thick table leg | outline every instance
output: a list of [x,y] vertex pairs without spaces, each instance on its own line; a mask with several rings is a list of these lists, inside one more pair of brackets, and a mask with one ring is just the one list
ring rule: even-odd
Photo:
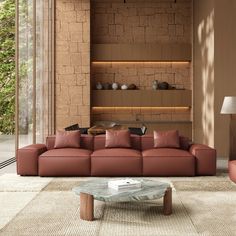
[[83,220],[92,221],[94,217],[94,201],[93,196],[85,193],[80,193],[80,218]]
[[172,214],[172,188],[170,187],[168,187],[165,193],[163,201],[164,208],[163,211],[164,215],[168,215]]

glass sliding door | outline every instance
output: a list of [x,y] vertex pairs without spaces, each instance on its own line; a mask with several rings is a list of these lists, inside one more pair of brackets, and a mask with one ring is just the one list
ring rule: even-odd
[[18,98],[18,124],[19,146],[21,147],[33,142],[33,80],[33,1],[19,0],[19,47],[19,65]]
[[52,34],[54,31],[54,4],[53,0],[17,0],[17,41],[16,72],[17,76],[16,105],[16,118],[17,146],[19,147],[38,142],[44,142],[46,136],[54,132],[53,117],[53,102],[54,92],[53,87],[54,82],[53,63],[53,57],[54,46]]
[[14,72],[15,68],[15,64],[14,60],[15,50],[14,46],[15,42],[15,36],[14,32],[15,26],[15,4],[14,0],[1,0],[0,3],[0,169],[4,167],[10,163],[12,158],[15,156],[15,135],[15,120],[14,116],[15,110],[15,74]]

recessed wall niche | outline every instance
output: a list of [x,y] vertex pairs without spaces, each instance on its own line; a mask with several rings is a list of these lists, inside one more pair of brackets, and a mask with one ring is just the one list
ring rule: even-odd
[[[152,90],[152,84],[154,80],[163,81],[181,86],[188,90],[192,90],[192,69],[191,56],[192,40],[191,36],[192,24],[192,17],[191,12],[192,4],[192,0],[183,0],[176,3],[172,0],[150,0],[146,1],[132,0],[126,2],[115,0],[93,0],[91,7],[91,56],[92,60],[91,65],[91,83],[92,95],[98,82],[104,83],[135,84],[139,90]],[[155,107],[143,108],[145,107],[130,107],[125,109],[115,108],[94,110],[93,99],[92,100],[91,120],[93,124],[99,121],[115,121],[124,125],[131,126],[140,126],[142,122],[149,127],[149,132],[156,128],[163,129],[170,127],[176,128],[180,127],[185,135],[191,136],[192,127],[191,124],[191,109],[180,110],[166,109],[157,111]],[[155,51],[152,56],[151,60],[146,56],[145,49],[153,47]],[[108,49],[114,45],[119,49],[115,52]],[[104,50],[97,50],[100,45],[105,45]],[[173,47],[178,49],[172,51]],[[133,47],[133,51],[128,49]]]

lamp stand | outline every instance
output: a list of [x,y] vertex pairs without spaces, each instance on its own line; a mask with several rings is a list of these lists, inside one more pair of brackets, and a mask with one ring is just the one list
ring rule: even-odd
[[230,145],[229,160],[236,160],[236,115],[230,115]]

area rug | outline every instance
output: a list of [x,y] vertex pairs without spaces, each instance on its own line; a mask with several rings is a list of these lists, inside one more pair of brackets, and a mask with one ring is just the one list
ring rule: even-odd
[[[0,236],[25,235],[36,235],[41,236],[48,235],[105,236],[147,236],[152,235],[175,236],[179,235],[188,236],[203,235],[230,236],[236,235],[236,186],[226,178],[221,177],[216,181],[217,178],[205,177],[204,181],[196,178],[176,178],[164,179],[171,183],[173,188],[173,214],[165,217],[162,213],[162,198],[155,201],[124,203],[114,203],[104,204],[103,202],[95,201],[95,220],[91,222],[80,220],[79,213],[79,196],[74,194],[71,190],[82,182],[91,178],[57,178],[45,180],[43,185],[41,178],[36,178],[36,184],[37,188],[30,184],[28,193],[25,186],[23,194],[31,194],[27,203],[0,231]],[[32,191],[37,189],[41,182],[41,189],[32,195]],[[7,198],[8,192],[2,190],[2,194]],[[10,194],[19,194],[11,189]],[[0,194],[1,192],[1,177],[0,179]],[[161,178],[151,178],[159,180]],[[15,187],[18,191],[17,183]]]

